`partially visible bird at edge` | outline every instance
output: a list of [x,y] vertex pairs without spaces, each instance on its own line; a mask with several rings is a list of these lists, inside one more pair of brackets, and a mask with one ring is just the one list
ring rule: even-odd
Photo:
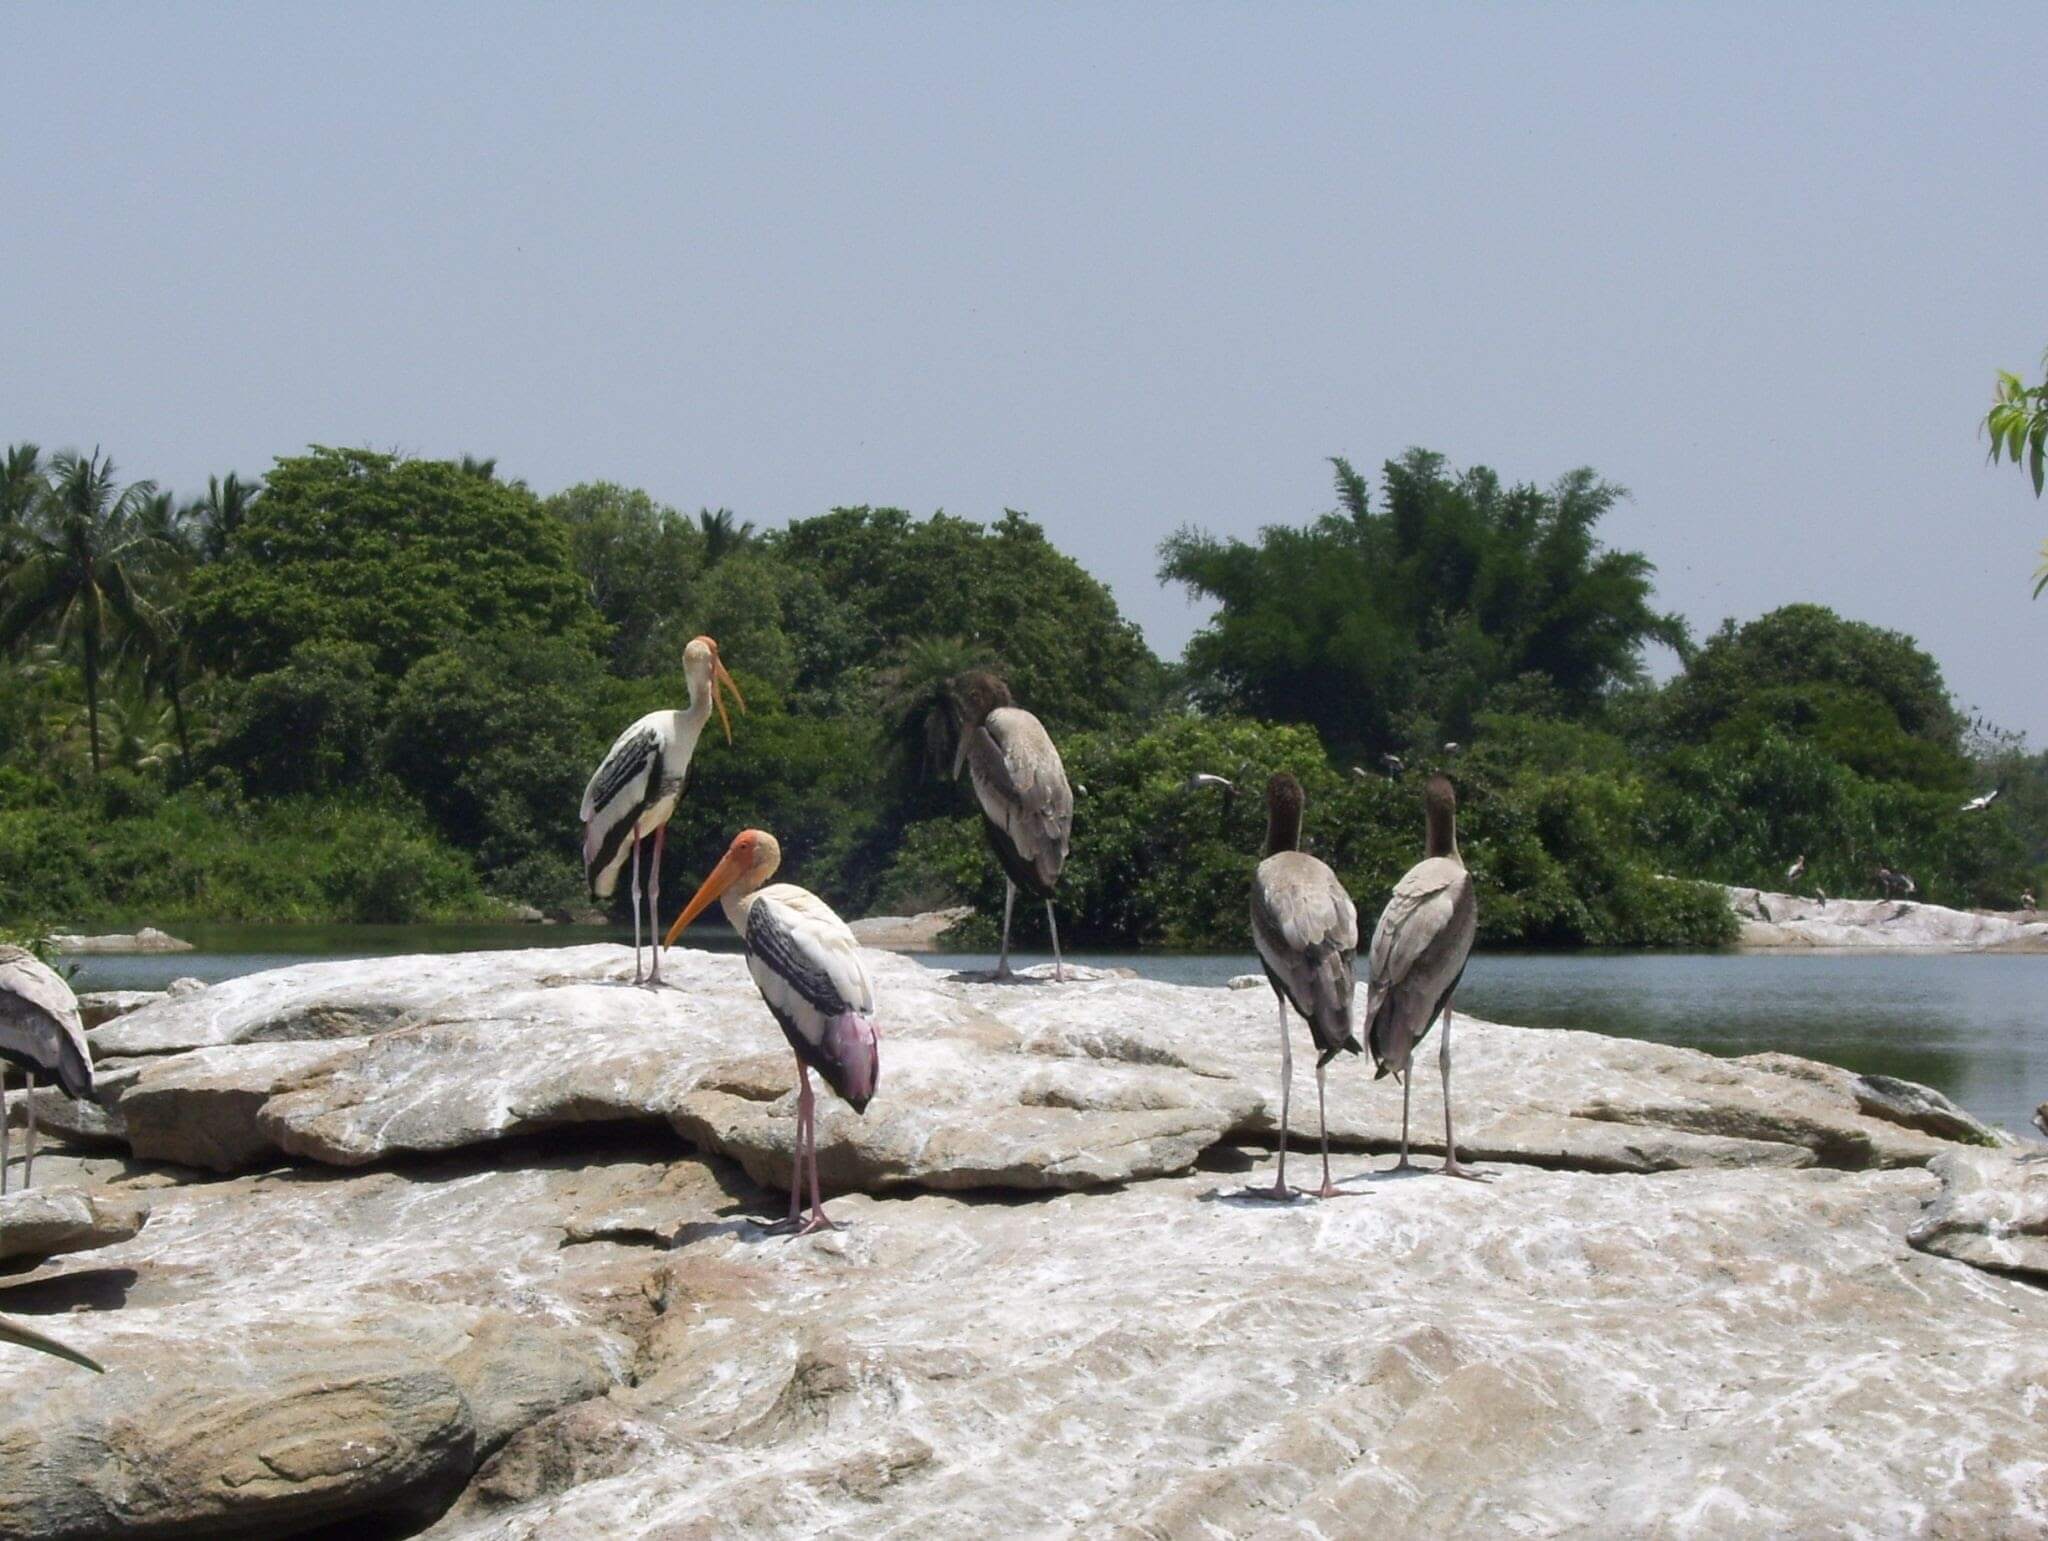
[[26,1138],[22,1177],[24,1189],[32,1184],[37,1129],[35,1092],[38,1074],[55,1080],[66,1096],[83,1101],[97,1100],[94,1071],[76,1000],[68,984],[25,948],[0,945],[0,1193],[7,1191],[8,1127],[5,1105],[5,1066],[18,1066],[24,1071],[26,1086]]

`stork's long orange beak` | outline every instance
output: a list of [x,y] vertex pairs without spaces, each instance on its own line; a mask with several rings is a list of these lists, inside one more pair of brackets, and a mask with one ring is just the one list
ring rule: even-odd
[[723,664],[721,659],[714,655],[712,690],[714,700],[728,743],[732,743],[732,732],[723,697],[722,690],[729,689],[742,713],[748,711],[743,695],[733,678]]
[[713,902],[747,870],[748,863],[731,848],[714,868],[679,915],[665,936],[663,946],[672,946],[683,931]]

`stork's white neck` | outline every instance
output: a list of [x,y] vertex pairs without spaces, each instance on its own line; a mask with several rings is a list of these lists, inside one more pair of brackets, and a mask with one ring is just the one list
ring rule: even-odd
[[700,673],[686,670],[686,684],[689,694],[689,704],[677,715],[700,727],[709,717],[713,708],[713,690],[711,672],[707,666]]

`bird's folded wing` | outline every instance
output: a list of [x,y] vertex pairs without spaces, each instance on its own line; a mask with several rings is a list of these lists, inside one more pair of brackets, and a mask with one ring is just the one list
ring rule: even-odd
[[1375,988],[1408,977],[1431,945],[1452,928],[1459,892],[1470,880],[1463,868],[1452,862],[1435,860],[1418,864],[1399,882],[1373,934],[1369,962],[1369,976]]
[[785,1011],[798,1000],[828,1018],[850,1011],[867,1017],[875,1011],[874,992],[851,932],[823,900],[793,885],[778,885],[761,893],[751,906],[746,937],[751,974],[770,1003]]
[[639,795],[659,758],[660,742],[658,733],[650,727],[636,725],[620,735],[587,785],[579,815],[586,823],[600,810],[613,804],[630,788],[636,791],[630,801],[638,803]]
[[1056,846],[1064,857],[1069,845],[1074,799],[1058,750],[1035,717],[1016,709],[998,709],[971,735],[969,761],[982,806],[1028,854],[1043,842]]
[[0,991],[14,994],[50,1017],[60,1029],[74,1036],[82,1030],[76,999],[70,988],[55,972],[26,950],[10,947],[0,950]]

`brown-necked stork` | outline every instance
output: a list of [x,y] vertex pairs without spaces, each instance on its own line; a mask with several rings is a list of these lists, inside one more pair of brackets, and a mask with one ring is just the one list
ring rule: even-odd
[[1323,1177],[1316,1198],[1340,1195],[1329,1174],[1325,1084],[1326,1065],[1340,1052],[1363,1052],[1354,1030],[1353,1007],[1358,926],[1355,905],[1333,871],[1324,862],[1299,850],[1305,797],[1297,778],[1283,771],[1270,777],[1266,791],[1268,815],[1267,854],[1254,873],[1250,906],[1252,936],[1278,1003],[1281,1053],[1282,1095],[1279,1167],[1272,1189],[1250,1189],[1259,1196],[1283,1201],[1293,1196],[1285,1181],[1291,1077],[1289,1006],[1309,1024],[1315,1046]]
[[98,1373],[105,1373],[104,1367],[89,1356],[37,1331],[4,1317],[0,1317],[0,1343],[10,1344],[46,1354],[74,1363]]
[[[664,940],[670,945],[714,899],[720,900],[728,920],[744,942],[749,973],[796,1056],[799,1069],[797,1145],[787,1227],[801,1234],[836,1227],[822,1209],[816,1154],[815,1100],[809,1076],[813,1068],[858,1113],[864,1113],[876,1089],[879,1075],[879,1038],[874,990],[851,930],[824,901],[799,885],[769,883],[782,859],[778,842],[765,830],[743,830],[677,918]],[[810,1174],[811,1217],[799,1225],[802,1180],[807,1156]]]
[[1368,1040],[1376,1065],[1376,1079],[1394,1072],[1403,1085],[1402,1151],[1396,1170],[1408,1168],[1408,1124],[1413,1052],[1440,1015],[1443,1023],[1439,1056],[1445,1116],[1445,1175],[1486,1180],[1457,1161],[1450,1094],[1452,1003],[1476,937],[1477,911],[1475,890],[1456,843],[1456,793],[1447,777],[1437,773],[1426,784],[1427,855],[1401,878],[1374,931],[1369,954]]
[[36,1133],[35,1088],[37,1074],[54,1077],[67,1096],[87,1101],[95,1098],[94,1072],[75,997],[68,984],[27,950],[12,946],[0,946],[0,1193],[7,1189],[8,1138],[4,1099],[5,1066],[12,1063],[25,1069],[27,1088],[27,1135],[23,1176],[24,1188],[32,1183]]
[[661,953],[658,914],[661,862],[667,824],[685,788],[695,747],[714,706],[730,744],[730,723],[721,691],[729,688],[742,713],[747,709],[742,694],[723,664],[715,640],[702,634],[692,639],[684,649],[684,669],[690,704],[683,710],[660,710],[641,717],[620,734],[586,787],[579,813],[584,826],[583,859],[592,897],[603,899],[614,894],[620,867],[631,861],[635,946],[635,984],[641,983],[640,933],[641,913],[640,844],[649,834],[655,838],[647,904],[649,939],[656,945],[648,983],[658,985]]
[[953,682],[952,697],[961,728],[952,772],[957,779],[963,764],[969,768],[987,839],[1006,875],[1003,937],[996,977],[1009,976],[1008,945],[1015,894],[1019,888],[1044,901],[1055,960],[1055,980],[1064,981],[1052,896],[1070,847],[1074,798],[1059,752],[1036,715],[1014,705],[1006,683],[992,673],[976,670],[961,675]]

